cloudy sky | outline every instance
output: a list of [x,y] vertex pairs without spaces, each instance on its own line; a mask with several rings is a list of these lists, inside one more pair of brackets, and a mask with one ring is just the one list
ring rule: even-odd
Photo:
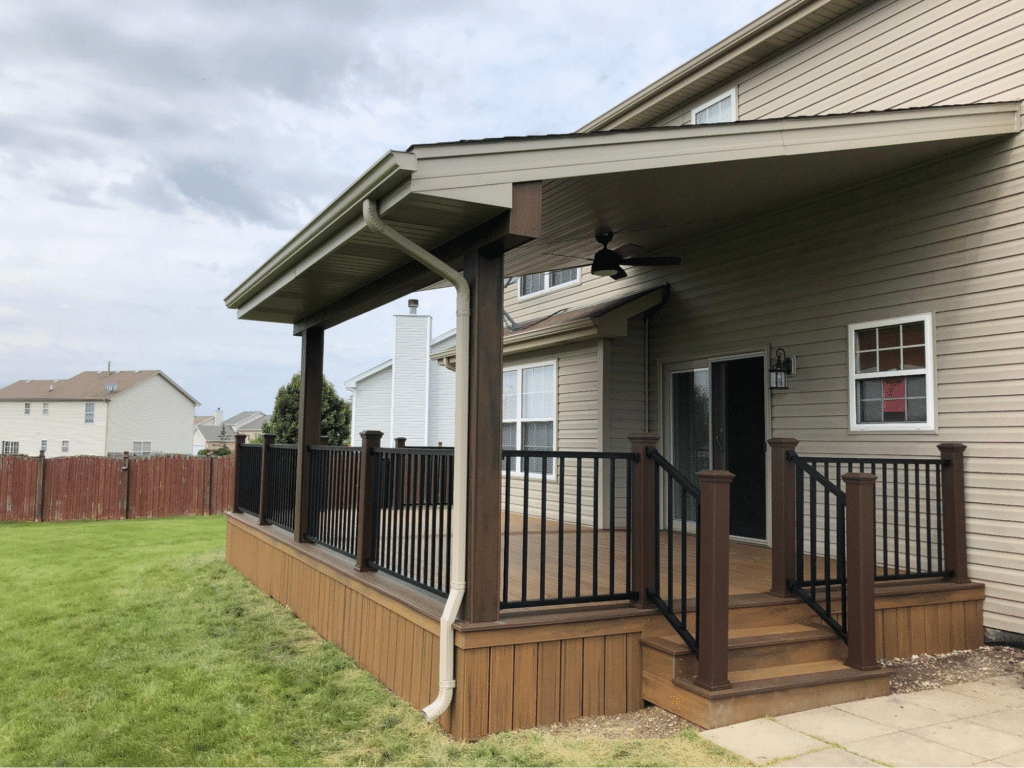
[[[202,402],[197,412],[271,410],[275,392],[298,368],[299,344],[286,325],[238,321],[223,298],[386,151],[435,141],[572,131],[769,9],[775,0],[647,0],[625,3],[608,0],[388,0],[358,3],[351,0],[200,0],[89,2],[40,0],[0,3],[0,387],[24,378],[63,378],[88,369],[161,369]],[[343,381],[391,356],[393,313],[405,311],[405,299],[328,331],[325,372],[345,396]],[[418,293],[420,312],[433,315],[437,334],[454,326],[452,291]]]

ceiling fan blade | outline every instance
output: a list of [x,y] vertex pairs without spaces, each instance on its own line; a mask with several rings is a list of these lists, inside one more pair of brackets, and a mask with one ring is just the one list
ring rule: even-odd
[[612,250],[622,259],[629,258],[643,252],[643,247],[632,243],[627,243]]
[[620,266],[615,274],[610,275],[610,278],[614,280],[618,280],[623,278],[627,276],[627,274]]
[[651,256],[649,257],[637,257],[621,260],[621,265],[632,266],[678,266],[681,262],[681,257],[663,257]]

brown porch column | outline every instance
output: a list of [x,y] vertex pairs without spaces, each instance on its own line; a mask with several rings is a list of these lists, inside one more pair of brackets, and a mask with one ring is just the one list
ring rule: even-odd
[[245,443],[245,435],[235,434],[234,468],[234,499],[233,512],[236,514],[242,514],[241,510],[239,506],[239,496],[242,480],[241,475],[240,446]]
[[307,446],[320,444],[324,338],[323,328],[315,326],[302,331],[301,377],[298,421],[294,541],[302,543],[308,528],[308,508],[310,467]]
[[698,673],[694,682],[710,691],[731,687],[728,676],[729,584],[729,565],[730,484],[736,475],[724,470],[707,470],[698,473],[701,491],[700,516],[700,577],[699,596]]
[[375,518],[378,513],[375,502],[378,464],[376,450],[380,448],[383,432],[376,430],[366,430],[360,433],[362,443],[357,483],[358,500],[356,526],[355,553],[355,568],[359,571],[369,570],[366,563],[374,558],[374,544]]
[[648,587],[656,587],[657,569],[656,564],[657,553],[656,532],[658,524],[655,508],[655,479],[656,465],[647,455],[647,448],[657,446],[659,436],[652,434],[630,435],[631,451],[639,455],[639,463],[633,468],[634,476],[631,501],[632,517],[631,587],[639,594],[633,605],[641,609],[653,605],[645,592]]
[[847,551],[847,611],[848,657],[845,665],[858,670],[878,669],[875,630],[875,494],[874,489],[876,477],[869,473],[848,473],[841,476],[845,484],[847,529],[846,541]]
[[500,251],[485,256],[476,250],[466,255],[464,271],[471,293],[469,352],[469,427],[467,485],[467,545],[466,564],[467,590],[464,601],[463,618],[470,622],[496,621],[499,613],[501,491],[502,334],[503,256]]
[[[261,467],[259,491],[258,525],[267,525],[267,515],[269,511],[270,495],[270,450],[274,444],[276,435],[264,433],[261,451]],[[236,462],[239,457],[236,451]]]
[[791,438],[773,438],[767,441],[771,449],[772,561],[772,583],[770,594],[777,597],[784,597],[788,594],[787,579],[796,578],[796,532],[795,465],[786,458],[787,452],[796,450],[798,440]]
[[942,443],[938,445],[943,464],[941,472],[942,482],[942,498],[944,557],[945,569],[954,572],[950,580],[954,583],[968,583],[967,561],[964,459],[965,445],[961,443]]

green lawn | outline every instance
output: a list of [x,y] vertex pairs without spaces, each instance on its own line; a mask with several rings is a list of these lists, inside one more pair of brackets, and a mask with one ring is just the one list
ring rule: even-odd
[[225,523],[222,517],[97,522],[0,525],[0,765],[730,765],[743,763],[689,732],[667,740],[627,742],[526,732],[502,734],[471,744],[456,743],[292,615],[229,567],[224,560]]

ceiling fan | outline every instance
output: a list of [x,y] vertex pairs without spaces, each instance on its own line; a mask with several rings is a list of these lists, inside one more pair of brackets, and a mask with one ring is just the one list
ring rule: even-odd
[[642,251],[642,247],[634,244],[626,244],[616,249],[608,248],[614,234],[611,230],[596,234],[596,239],[602,247],[592,258],[591,275],[610,277],[615,280],[628,276],[622,266],[678,266],[681,262],[681,258],[677,257],[657,256],[637,256]]

